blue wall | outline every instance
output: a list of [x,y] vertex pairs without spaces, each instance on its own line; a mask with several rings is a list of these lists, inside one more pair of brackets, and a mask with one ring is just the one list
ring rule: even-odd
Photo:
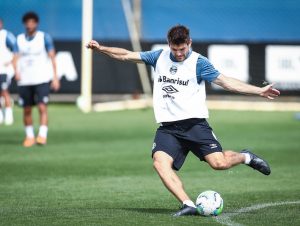
[[[169,27],[177,23],[184,24],[190,27],[193,40],[200,41],[300,41],[300,0],[142,0],[142,9],[143,13],[142,24],[142,35],[144,40],[164,40],[167,31]],[[66,40],[78,40],[81,36],[81,0],[0,0],[0,17],[4,19],[6,27],[16,34],[23,31],[21,20],[22,14],[29,10],[34,10],[39,13],[41,19],[40,28],[50,33],[55,39]],[[94,38],[101,39],[127,40],[129,38],[120,0],[94,0]]]

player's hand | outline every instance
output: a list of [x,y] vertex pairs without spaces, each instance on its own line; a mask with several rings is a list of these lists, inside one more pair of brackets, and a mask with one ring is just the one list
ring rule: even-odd
[[269,84],[271,85],[268,85],[264,87],[262,87],[262,93],[261,91],[260,96],[270,99],[274,99],[276,97],[280,95],[280,91],[274,88],[273,87],[274,84]]
[[100,45],[97,41],[93,40],[92,40],[85,46],[88,48],[94,50],[95,49],[99,49],[100,51]]
[[58,91],[60,87],[60,81],[56,78],[55,80],[54,78],[51,84],[51,88],[55,91]]
[[19,72],[16,72],[14,78],[16,81],[20,81],[21,77]]

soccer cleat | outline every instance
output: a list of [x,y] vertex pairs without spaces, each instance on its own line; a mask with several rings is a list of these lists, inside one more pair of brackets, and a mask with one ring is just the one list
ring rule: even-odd
[[26,137],[23,143],[23,146],[26,147],[33,147],[31,146],[35,145],[35,139],[30,137]]
[[174,217],[183,216],[191,216],[198,215],[198,212],[196,208],[194,207],[189,206],[184,204],[180,210],[173,215]]
[[36,143],[39,145],[46,145],[47,142],[47,138],[46,137],[38,136],[36,139]]
[[250,156],[250,163],[247,165],[249,166],[265,175],[270,175],[271,171],[271,170],[267,162],[251,152],[249,150],[245,149],[246,150],[241,151],[241,153],[248,153]]

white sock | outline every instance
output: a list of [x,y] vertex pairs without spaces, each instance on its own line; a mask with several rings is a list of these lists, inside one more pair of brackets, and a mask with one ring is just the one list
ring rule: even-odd
[[43,137],[44,138],[48,137],[47,136],[48,128],[46,125],[41,125],[39,129],[39,136]]
[[26,137],[30,138],[34,138],[34,129],[32,125],[27,126],[25,127]]
[[196,208],[196,207],[193,201],[189,200],[185,200],[184,202],[183,200],[183,204],[187,205],[188,206]]
[[251,160],[250,155],[249,153],[241,153],[245,156],[245,160],[244,164],[248,165],[249,164]]
[[5,110],[5,115],[12,115],[13,112],[11,107],[6,107]]
[[6,123],[11,124],[13,123],[13,112],[11,107],[7,107],[5,110],[5,119]]

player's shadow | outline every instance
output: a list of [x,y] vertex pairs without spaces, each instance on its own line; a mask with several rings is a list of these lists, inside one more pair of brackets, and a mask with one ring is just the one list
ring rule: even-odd
[[169,215],[173,213],[174,211],[174,210],[162,208],[122,208],[122,210],[136,212],[140,213],[157,214],[167,214]]

